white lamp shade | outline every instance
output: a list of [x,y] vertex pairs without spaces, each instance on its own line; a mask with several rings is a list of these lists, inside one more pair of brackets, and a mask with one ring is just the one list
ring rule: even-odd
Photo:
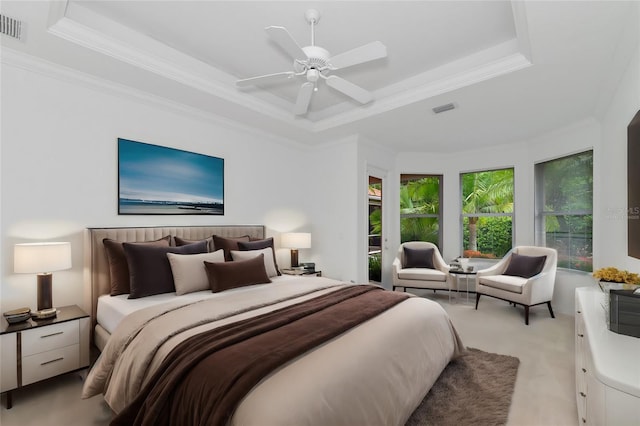
[[71,247],[69,242],[45,242],[43,243],[30,243],[16,244],[14,248],[14,273],[40,273],[57,271],[71,268]]
[[283,248],[300,249],[305,249],[311,247],[311,233],[283,233],[281,236],[281,244]]

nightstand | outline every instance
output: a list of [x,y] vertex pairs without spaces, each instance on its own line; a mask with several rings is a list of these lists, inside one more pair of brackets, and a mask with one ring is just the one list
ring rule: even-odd
[[287,275],[311,276],[313,276],[321,277],[322,275],[322,271],[320,271],[316,270],[312,271],[297,269],[280,269],[280,273]]
[[76,305],[71,305],[57,308],[58,312],[56,317],[44,320],[37,320],[30,319],[24,322],[10,325],[3,318],[0,328],[0,347],[1,373],[0,392],[7,392],[7,409],[12,408],[12,390],[30,384],[65,373],[88,367],[90,362],[89,348],[90,336],[90,320],[89,315]]

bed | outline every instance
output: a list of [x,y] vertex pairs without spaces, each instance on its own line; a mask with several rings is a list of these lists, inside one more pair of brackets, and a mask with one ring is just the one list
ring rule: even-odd
[[[274,331],[288,337],[281,343],[264,340],[255,347],[236,352],[259,358],[248,361],[250,368],[269,363],[275,353],[299,340],[294,335],[310,339],[317,334],[328,334],[306,350],[307,341],[276,367],[254,380],[231,405],[223,405],[215,423],[237,425],[359,425],[403,425],[449,362],[465,350],[445,311],[435,302],[366,286],[357,286],[323,277],[272,276],[269,284],[249,285],[218,292],[197,291],[182,295],[167,293],[127,300],[127,295],[110,296],[109,267],[102,242],[104,238],[127,242],[156,240],[168,235],[189,240],[201,240],[214,235],[229,237],[247,235],[256,241],[264,238],[264,226],[95,228],[86,231],[86,279],[90,285],[94,343],[103,352],[89,373],[84,386],[83,397],[102,394],[116,415],[114,424],[131,424],[130,413],[153,412],[153,407],[162,406],[161,416],[148,424],[173,423],[165,410],[178,410],[182,424],[210,423],[204,413],[210,416],[210,389],[201,390],[199,386],[222,386],[224,370],[232,370],[233,354],[221,359],[220,377],[203,379],[194,363],[184,367],[179,380],[193,385],[183,385],[180,390],[168,389],[177,379],[166,372],[180,372],[172,362],[179,358],[193,358],[203,339],[240,326],[261,328],[270,322],[282,322]],[[362,308],[341,308],[350,311],[371,311],[370,316],[343,330],[331,332],[332,322],[342,326],[352,319],[334,319],[335,313],[302,325],[304,331],[282,331],[296,321],[280,319],[285,315],[307,316],[305,310],[320,303],[333,304],[332,297],[338,307],[343,303],[365,303]],[[226,404],[227,390],[219,398]],[[158,393],[164,396],[149,403]],[[318,308],[319,316],[326,308]]]

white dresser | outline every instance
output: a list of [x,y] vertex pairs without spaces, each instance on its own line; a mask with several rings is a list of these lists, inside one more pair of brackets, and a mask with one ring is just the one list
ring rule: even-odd
[[579,425],[618,426],[640,426],[640,338],[617,334],[608,330],[603,305],[604,293],[597,287],[576,288],[575,342],[576,358],[576,385],[578,412],[578,421]]

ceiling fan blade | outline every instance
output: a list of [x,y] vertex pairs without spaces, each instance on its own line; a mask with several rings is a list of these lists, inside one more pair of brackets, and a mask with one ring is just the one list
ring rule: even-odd
[[278,44],[293,58],[297,60],[303,61],[308,59],[306,54],[293,38],[288,31],[284,27],[276,26],[270,26],[265,28],[270,38]]
[[264,83],[271,83],[283,81],[290,78],[296,74],[290,71],[288,72],[283,72],[265,75],[245,79],[237,80],[236,83],[236,87],[244,87]]
[[332,75],[326,78],[326,84],[336,90],[337,90],[363,104],[373,101],[373,94],[370,92],[340,77]]
[[386,46],[379,41],[376,41],[362,46],[337,55],[329,59],[329,61],[332,67],[336,69],[340,69],[377,59],[383,58],[387,56],[387,51]]
[[310,82],[305,82],[301,87],[298,94],[294,108],[294,115],[303,115],[307,112],[313,92],[314,84]]

